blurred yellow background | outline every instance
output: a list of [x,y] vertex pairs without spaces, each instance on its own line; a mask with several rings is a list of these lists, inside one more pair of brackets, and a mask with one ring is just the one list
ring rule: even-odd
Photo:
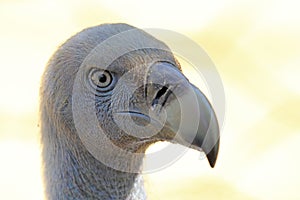
[[38,94],[40,77],[48,60],[57,47],[68,38],[84,28],[102,23],[123,22],[142,28],[161,28],[173,30],[189,37],[205,49],[216,65],[224,84],[226,97],[226,121],[222,130],[221,147],[218,161],[215,169],[210,169],[208,163],[200,158],[198,152],[191,151],[169,168],[146,176],[146,186],[150,200],[165,199],[273,199],[300,199],[300,133],[300,3],[294,0],[218,1],[164,1],[160,0],[142,1],[134,0],[120,1],[110,0],[67,1],[27,0],[0,0],[0,20],[1,24],[0,39],[0,89],[0,199],[43,199],[43,190],[41,172],[38,120]]

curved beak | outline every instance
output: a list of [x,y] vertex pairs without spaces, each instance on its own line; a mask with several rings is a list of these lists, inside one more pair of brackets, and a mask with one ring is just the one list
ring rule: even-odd
[[208,100],[205,96],[198,88],[194,87],[194,89],[197,99],[200,111],[200,117],[198,120],[198,127],[196,135],[192,143],[192,146],[199,147],[204,151],[206,155],[211,167],[214,167],[217,159],[219,148],[219,143],[220,135],[218,122],[214,111],[211,105]]
[[[214,111],[209,101],[199,89],[190,83],[182,73],[178,70],[174,70],[174,68],[167,65],[159,64],[159,70],[155,70],[149,75],[154,79],[158,77],[157,72],[161,76],[164,74],[165,89],[164,94],[156,102],[164,102],[162,106],[165,114],[165,128],[162,132],[162,136],[164,136],[166,141],[175,142],[200,151],[204,151],[211,167],[214,167],[217,159],[219,148],[219,139],[220,135],[218,122]],[[171,92],[167,93],[169,89]],[[164,89],[160,89],[161,92]]]
[[193,90],[188,92],[181,96],[179,101],[174,100],[169,103],[165,108],[167,113],[167,120],[168,128],[178,133],[177,140],[175,136],[176,142],[189,147],[200,151],[204,151],[211,167],[214,167],[217,159],[219,148],[219,128],[216,116],[214,111],[211,105],[208,100],[200,90],[194,86],[192,86]]

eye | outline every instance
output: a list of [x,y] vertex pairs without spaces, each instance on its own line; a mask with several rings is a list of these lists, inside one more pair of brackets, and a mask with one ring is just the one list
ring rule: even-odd
[[91,76],[91,78],[95,85],[96,85],[101,88],[104,88],[109,86],[112,82],[112,75],[107,71],[102,71],[98,70],[100,71],[94,71]]
[[89,77],[90,77],[90,80],[94,88],[99,91],[107,91],[112,89],[115,83],[114,77],[109,71],[105,70],[93,69],[95,70],[91,70]]

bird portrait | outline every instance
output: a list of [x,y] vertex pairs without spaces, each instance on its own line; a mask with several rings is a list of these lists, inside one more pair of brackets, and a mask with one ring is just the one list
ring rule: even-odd
[[217,118],[212,105],[200,89],[193,85],[183,73],[179,62],[166,44],[141,29],[125,24],[104,24],[87,28],[73,36],[58,48],[49,61],[43,75],[40,90],[40,121],[44,179],[46,197],[50,200],[65,199],[136,200],[148,199],[144,189],[142,172],[145,153],[148,147],[156,142],[165,141],[204,152],[211,167],[215,166],[219,148],[219,127]]

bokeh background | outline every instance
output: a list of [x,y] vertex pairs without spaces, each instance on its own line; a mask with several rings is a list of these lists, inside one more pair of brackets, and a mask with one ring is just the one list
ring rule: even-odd
[[[215,169],[211,169],[206,161],[202,159],[199,153],[191,150],[182,158],[170,167],[155,173],[145,175],[147,192],[150,200],[167,199],[245,199],[253,200],[268,199],[300,199],[300,155],[300,13],[300,4],[297,0],[211,1],[169,1],[155,0],[147,1],[129,0],[125,1],[107,0],[89,0],[85,1],[73,0],[60,1],[56,0],[0,0],[0,7],[0,136],[0,199],[43,199],[38,120],[38,93],[41,75],[49,58],[58,46],[68,38],[84,28],[104,23],[123,22],[142,28],[160,28],[169,29],[188,36],[204,48],[214,62],[223,81],[226,95],[226,119],[222,131],[221,147],[218,161]],[[187,69],[186,76],[192,76]]]

